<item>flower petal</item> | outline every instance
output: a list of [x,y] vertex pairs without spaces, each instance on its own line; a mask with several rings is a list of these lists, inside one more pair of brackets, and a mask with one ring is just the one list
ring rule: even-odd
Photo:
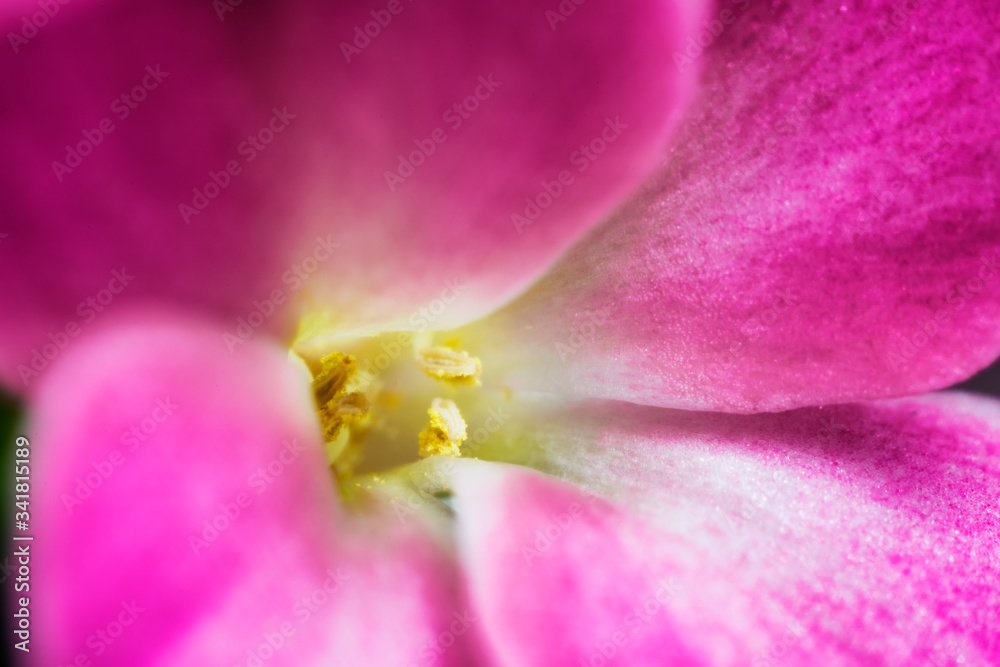
[[821,8],[803,3],[737,3],[725,9],[733,19],[702,57],[707,63],[703,89],[665,159],[670,161],[640,195],[571,251],[530,293],[475,329],[485,345],[496,349],[493,365],[511,369],[510,382],[519,386],[689,409],[755,412],[917,393],[951,385],[986,365],[1000,354],[998,278],[1000,239],[997,204],[1000,193],[1000,133],[992,120],[1000,110],[998,59],[1000,32],[987,3],[955,0],[941,3],[840,3]]
[[[276,349],[251,343],[238,355],[220,354],[219,332],[197,324],[130,323],[97,332],[67,354],[43,383],[29,431],[34,460],[32,613],[35,620],[32,653],[39,665],[82,664],[77,656],[105,665],[251,665],[408,664],[453,623],[452,612],[465,610],[453,560],[418,520],[398,523],[386,503],[364,502],[349,514],[342,512],[323,453],[308,381]],[[426,665],[467,665],[472,631]]]
[[[168,302],[215,315],[234,331],[241,316],[255,328],[288,335],[302,312],[326,310],[325,324],[341,327],[388,326],[431,303],[435,328],[481,316],[527,284],[565,247],[640,181],[650,167],[692,85],[694,71],[672,69],[670,55],[697,12],[682,4],[650,0],[589,4],[550,24],[549,11],[533,2],[443,3],[328,3],[302,0],[267,4],[144,2],[75,2],[38,29],[25,28],[17,12],[3,18],[4,34],[32,33],[0,67],[6,84],[0,135],[14,156],[0,174],[6,209],[0,280],[23,288],[5,291],[0,303],[11,324],[0,329],[0,373],[10,384],[49,340],[124,302]],[[511,219],[531,197],[546,196],[542,180],[563,192],[521,235]],[[614,139],[601,157],[574,166],[572,153],[592,140],[605,151],[602,137]],[[124,290],[112,271],[136,275]],[[573,185],[559,185],[562,170],[572,171]]]
[[[511,647],[507,664],[602,664],[595,656],[619,651],[624,657],[607,664],[663,664],[631,658],[644,629],[658,627],[661,647],[712,665],[996,664],[1000,656],[1000,607],[994,583],[1000,575],[1000,520],[995,499],[1000,491],[1000,402],[953,394],[871,404],[858,404],[752,416],[683,412],[613,402],[544,406],[507,413],[505,425],[476,454],[529,464],[584,487],[579,489],[511,467],[489,474],[454,470],[460,540],[474,595],[496,643]],[[648,592],[664,577],[675,585],[662,611]],[[639,624],[625,611],[648,601],[650,621]],[[611,500],[620,511],[588,499],[586,492]],[[544,662],[556,649],[568,651],[565,661]],[[643,561],[648,577],[636,576],[636,563]],[[583,509],[571,519],[573,502]]]
[[483,616],[485,632],[499,653],[498,664],[524,667],[558,665],[628,665],[632,667],[699,664],[684,644],[676,618],[658,611],[676,594],[676,582],[648,563],[650,555],[641,539],[640,526],[620,511],[574,488],[520,468],[460,461],[453,479],[461,552],[469,572],[471,594]]

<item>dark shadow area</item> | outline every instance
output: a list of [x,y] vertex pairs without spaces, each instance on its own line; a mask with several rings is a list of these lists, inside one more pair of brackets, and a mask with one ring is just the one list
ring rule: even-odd
[[12,633],[11,617],[14,579],[17,573],[12,568],[11,553],[13,549],[12,532],[14,515],[13,480],[15,442],[16,435],[15,430],[22,414],[20,405],[10,396],[0,391],[0,457],[3,473],[0,477],[0,506],[3,543],[3,549],[0,549],[0,587],[4,620],[0,625],[4,632],[4,640],[0,649],[0,660],[2,664],[11,665],[25,664],[26,660],[12,647],[17,640]]
[[953,388],[1000,397],[1000,358],[998,360],[969,379],[954,386]]

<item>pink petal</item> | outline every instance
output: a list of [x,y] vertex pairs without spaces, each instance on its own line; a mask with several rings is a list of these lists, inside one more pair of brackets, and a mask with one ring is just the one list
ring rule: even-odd
[[694,653],[685,648],[677,619],[661,610],[676,592],[676,582],[654,563],[650,569],[649,554],[640,541],[639,526],[625,514],[574,488],[521,468],[464,462],[459,464],[454,486],[459,523],[458,541],[469,573],[471,594],[481,612],[488,638],[498,650],[500,664],[521,666],[604,665],[607,658],[615,658],[613,664],[634,667],[661,665],[695,665]]
[[[642,194],[579,245],[523,298],[477,328],[485,347],[498,347],[493,365],[511,371],[510,382],[520,386],[673,407],[750,412],[909,394],[951,385],[986,365],[1000,353],[998,178],[1000,135],[997,129],[1000,36],[991,3],[950,1],[945,3],[832,4],[740,2],[727,8],[738,15],[699,60],[707,62],[705,85],[658,174]],[[881,32],[894,15],[905,25]]]
[[[1000,609],[995,583],[1000,575],[1000,518],[995,501],[1000,490],[1000,404],[993,400],[954,394],[752,416],[683,412],[609,402],[572,407],[542,406],[507,414],[503,436],[486,442],[476,455],[525,461],[612,501],[616,510],[563,483],[508,467],[454,471],[460,540],[474,598],[496,643],[509,647],[508,664],[600,665],[593,656],[618,650],[614,665],[665,664],[631,654],[653,646],[682,662],[688,655],[710,665],[993,665],[1000,660]],[[651,599],[649,592],[665,576],[675,592],[638,630],[625,610]],[[525,545],[543,552],[528,563]],[[567,523],[574,502],[584,509]],[[561,650],[567,657],[549,660]]]
[[[16,372],[48,343],[103,312],[85,304],[90,297],[115,310],[127,302],[168,302],[212,314],[235,333],[241,316],[265,331],[289,334],[301,313],[325,309],[337,327],[383,326],[417,317],[416,308],[431,305],[435,329],[482,315],[519,290],[645,175],[691,90],[694,70],[676,71],[670,58],[698,11],[655,0],[586,4],[552,29],[544,7],[531,2],[347,3],[292,2],[240,5],[219,15],[218,3],[75,1],[56,15],[0,65],[6,82],[0,136],[13,156],[0,176],[5,205],[0,280],[23,288],[5,291],[0,304],[11,324],[0,329],[0,374],[13,386],[31,384]],[[543,191],[543,180],[564,191],[536,222],[518,233],[510,217]],[[416,173],[390,188],[385,175],[421,145],[434,148]],[[570,161],[574,150],[602,134],[616,140],[581,174]],[[81,141],[91,152],[69,174],[53,166]],[[118,296],[107,291],[117,269],[136,276]],[[4,34],[25,30],[20,12],[4,13]],[[97,139],[102,118],[114,129],[89,149],[85,132]],[[191,214],[200,190],[215,194],[201,213]],[[558,185],[560,170],[573,170],[573,185]],[[257,150],[248,140],[259,133],[270,143]],[[464,119],[452,107],[467,103],[471,110]],[[122,95],[144,97],[130,108]],[[364,48],[344,54],[355,38]]]
[[[457,587],[454,562],[416,520],[400,524],[386,502],[360,503],[352,514],[343,514],[325,461],[306,379],[275,349],[251,342],[236,355],[221,353],[218,331],[195,324],[129,324],[96,333],[66,355],[43,383],[28,432],[34,459],[32,612],[35,626],[30,652],[38,665],[73,664],[79,655],[99,665],[248,665],[254,652],[269,666],[351,664],[398,666],[415,659],[469,607]],[[467,665],[475,628],[425,665]]]

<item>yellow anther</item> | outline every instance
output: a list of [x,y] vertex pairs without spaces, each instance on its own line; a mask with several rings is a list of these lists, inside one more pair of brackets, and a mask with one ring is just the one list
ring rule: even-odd
[[448,347],[439,346],[419,349],[416,358],[417,365],[430,377],[454,384],[479,386],[480,382],[479,377],[482,370],[482,365],[479,359],[471,356],[466,352]]
[[353,430],[358,430],[360,435],[364,430],[364,422],[368,416],[369,402],[363,390],[364,379],[358,371],[355,357],[339,353],[333,353],[323,357],[319,362],[310,365],[314,378],[312,385],[323,430],[328,458],[339,474],[349,474],[360,459],[360,448]]
[[314,376],[312,386],[318,404],[321,408],[328,402],[343,391],[348,383],[357,373],[356,361],[353,356],[335,352],[322,357],[318,365],[313,364],[311,368]]
[[460,445],[467,437],[466,424],[455,403],[447,399],[435,398],[428,410],[429,420],[426,429],[419,434],[419,454],[421,458],[433,455],[440,455],[456,457],[460,456]]
[[360,420],[367,415],[369,407],[367,397],[362,392],[352,392],[333,396],[325,405],[318,408],[324,430],[324,436],[328,441],[337,439],[341,428],[349,422]]

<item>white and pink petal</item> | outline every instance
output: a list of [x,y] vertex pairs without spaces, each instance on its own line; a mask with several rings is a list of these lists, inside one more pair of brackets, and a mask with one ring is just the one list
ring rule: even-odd
[[990,2],[953,0],[943,3],[722,3],[713,16],[720,24],[694,37],[711,46],[689,50],[706,68],[698,98],[663,159],[664,165],[640,193],[576,246],[526,295],[469,331],[513,386],[687,409],[756,412],[912,394],[949,386],[987,365],[1000,354],[1000,169],[1000,133],[992,120],[1000,109],[1000,31]]
[[476,450],[478,456],[532,465],[562,480],[514,466],[482,462],[450,464],[459,545],[475,603],[488,620],[488,632],[508,665],[618,665],[693,664],[718,665],[990,665],[1000,660],[1000,599],[994,584],[1000,574],[1000,520],[996,500],[1000,483],[1000,406],[993,400],[953,394],[882,403],[849,405],[752,416],[683,412],[612,402],[577,405],[507,406],[505,426]]

